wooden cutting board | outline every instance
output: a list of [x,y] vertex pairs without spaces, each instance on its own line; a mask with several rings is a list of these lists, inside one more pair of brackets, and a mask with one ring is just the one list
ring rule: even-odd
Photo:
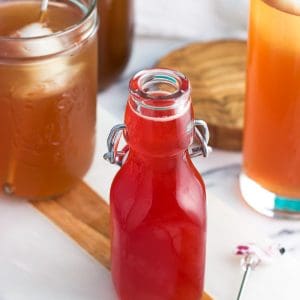
[[[54,200],[31,202],[35,207],[57,225],[83,248],[103,265],[108,269],[110,269],[110,239],[109,216],[109,208],[106,202],[82,181],[71,191],[67,194]],[[212,300],[212,298],[206,294],[201,300]]]
[[227,150],[241,150],[243,133],[243,122],[245,83],[246,49],[246,42],[234,40],[223,40],[211,42],[190,44],[182,48],[171,52],[161,59],[156,65],[156,67],[170,68],[182,72],[190,79],[192,88],[192,99],[196,118],[205,120],[208,124],[211,135],[210,144],[215,147]]

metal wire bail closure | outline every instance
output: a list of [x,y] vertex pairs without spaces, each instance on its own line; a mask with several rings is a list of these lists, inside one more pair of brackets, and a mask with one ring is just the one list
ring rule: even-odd
[[118,149],[119,143],[122,136],[123,132],[127,125],[123,124],[116,124],[111,130],[109,135],[107,139],[107,144],[108,152],[104,154],[103,158],[108,161],[112,164],[116,164],[120,166],[122,166],[124,157],[125,157],[128,151],[128,146],[125,146],[120,152]]
[[[126,124],[116,124],[111,130],[107,140],[107,144],[108,152],[104,154],[103,158],[108,161],[112,164],[116,164],[122,166],[124,160],[129,150],[128,145],[124,146],[122,150],[118,150],[119,143],[123,133],[126,128]],[[207,157],[212,150],[208,145],[209,139],[209,132],[207,124],[202,120],[194,120],[194,136],[193,143],[188,150],[190,157],[195,157],[200,156]]]
[[194,120],[194,138],[193,143],[189,148],[189,153],[191,158],[199,156],[207,157],[212,151],[212,149],[208,144],[210,136],[209,135],[209,130],[207,125],[205,121],[201,120]]

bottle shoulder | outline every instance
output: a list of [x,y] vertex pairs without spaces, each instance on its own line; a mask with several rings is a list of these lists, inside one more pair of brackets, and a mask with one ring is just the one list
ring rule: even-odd
[[147,167],[143,166],[136,167],[129,162],[124,165],[119,171],[114,180],[111,189],[111,206],[115,216],[128,222],[134,221],[135,225],[146,220],[153,222],[159,222],[163,219],[176,219],[190,223],[196,222],[197,224],[205,222],[206,206],[206,196],[204,183],[196,169],[187,162],[178,164],[177,167],[168,169]]
[[[201,175],[196,168],[189,157],[185,157],[175,162],[168,158],[160,160],[144,161],[143,162],[131,156],[124,164],[118,172],[115,177],[112,184],[111,189],[116,189],[122,191],[126,190],[130,186],[132,191],[134,186],[147,189],[145,182],[151,182],[154,184],[148,189],[158,189],[158,187],[165,188],[179,188],[183,186],[200,191],[205,189],[205,185]],[[193,188],[193,186],[199,186],[199,188]]]

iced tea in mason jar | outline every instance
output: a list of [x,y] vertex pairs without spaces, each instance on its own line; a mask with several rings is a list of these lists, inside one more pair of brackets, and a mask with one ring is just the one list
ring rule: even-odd
[[64,193],[73,187],[80,178],[87,172],[93,158],[95,132],[97,80],[97,17],[96,0],[56,1],[49,1],[48,8],[42,21],[40,17],[41,1],[25,0],[0,0],[0,168],[0,185],[4,194],[36,199],[50,198]]

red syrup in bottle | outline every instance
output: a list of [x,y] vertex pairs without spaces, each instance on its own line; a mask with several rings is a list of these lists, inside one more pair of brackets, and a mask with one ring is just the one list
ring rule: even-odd
[[205,260],[206,230],[206,198],[203,180],[191,161],[188,149],[194,139],[195,133],[193,111],[191,103],[189,81],[181,73],[163,69],[153,69],[140,72],[130,81],[130,93],[126,109],[124,135],[128,145],[128,156],[113,181],[110,194],[112,234],[112,277],[120,300],[199,300],[203,291]]

